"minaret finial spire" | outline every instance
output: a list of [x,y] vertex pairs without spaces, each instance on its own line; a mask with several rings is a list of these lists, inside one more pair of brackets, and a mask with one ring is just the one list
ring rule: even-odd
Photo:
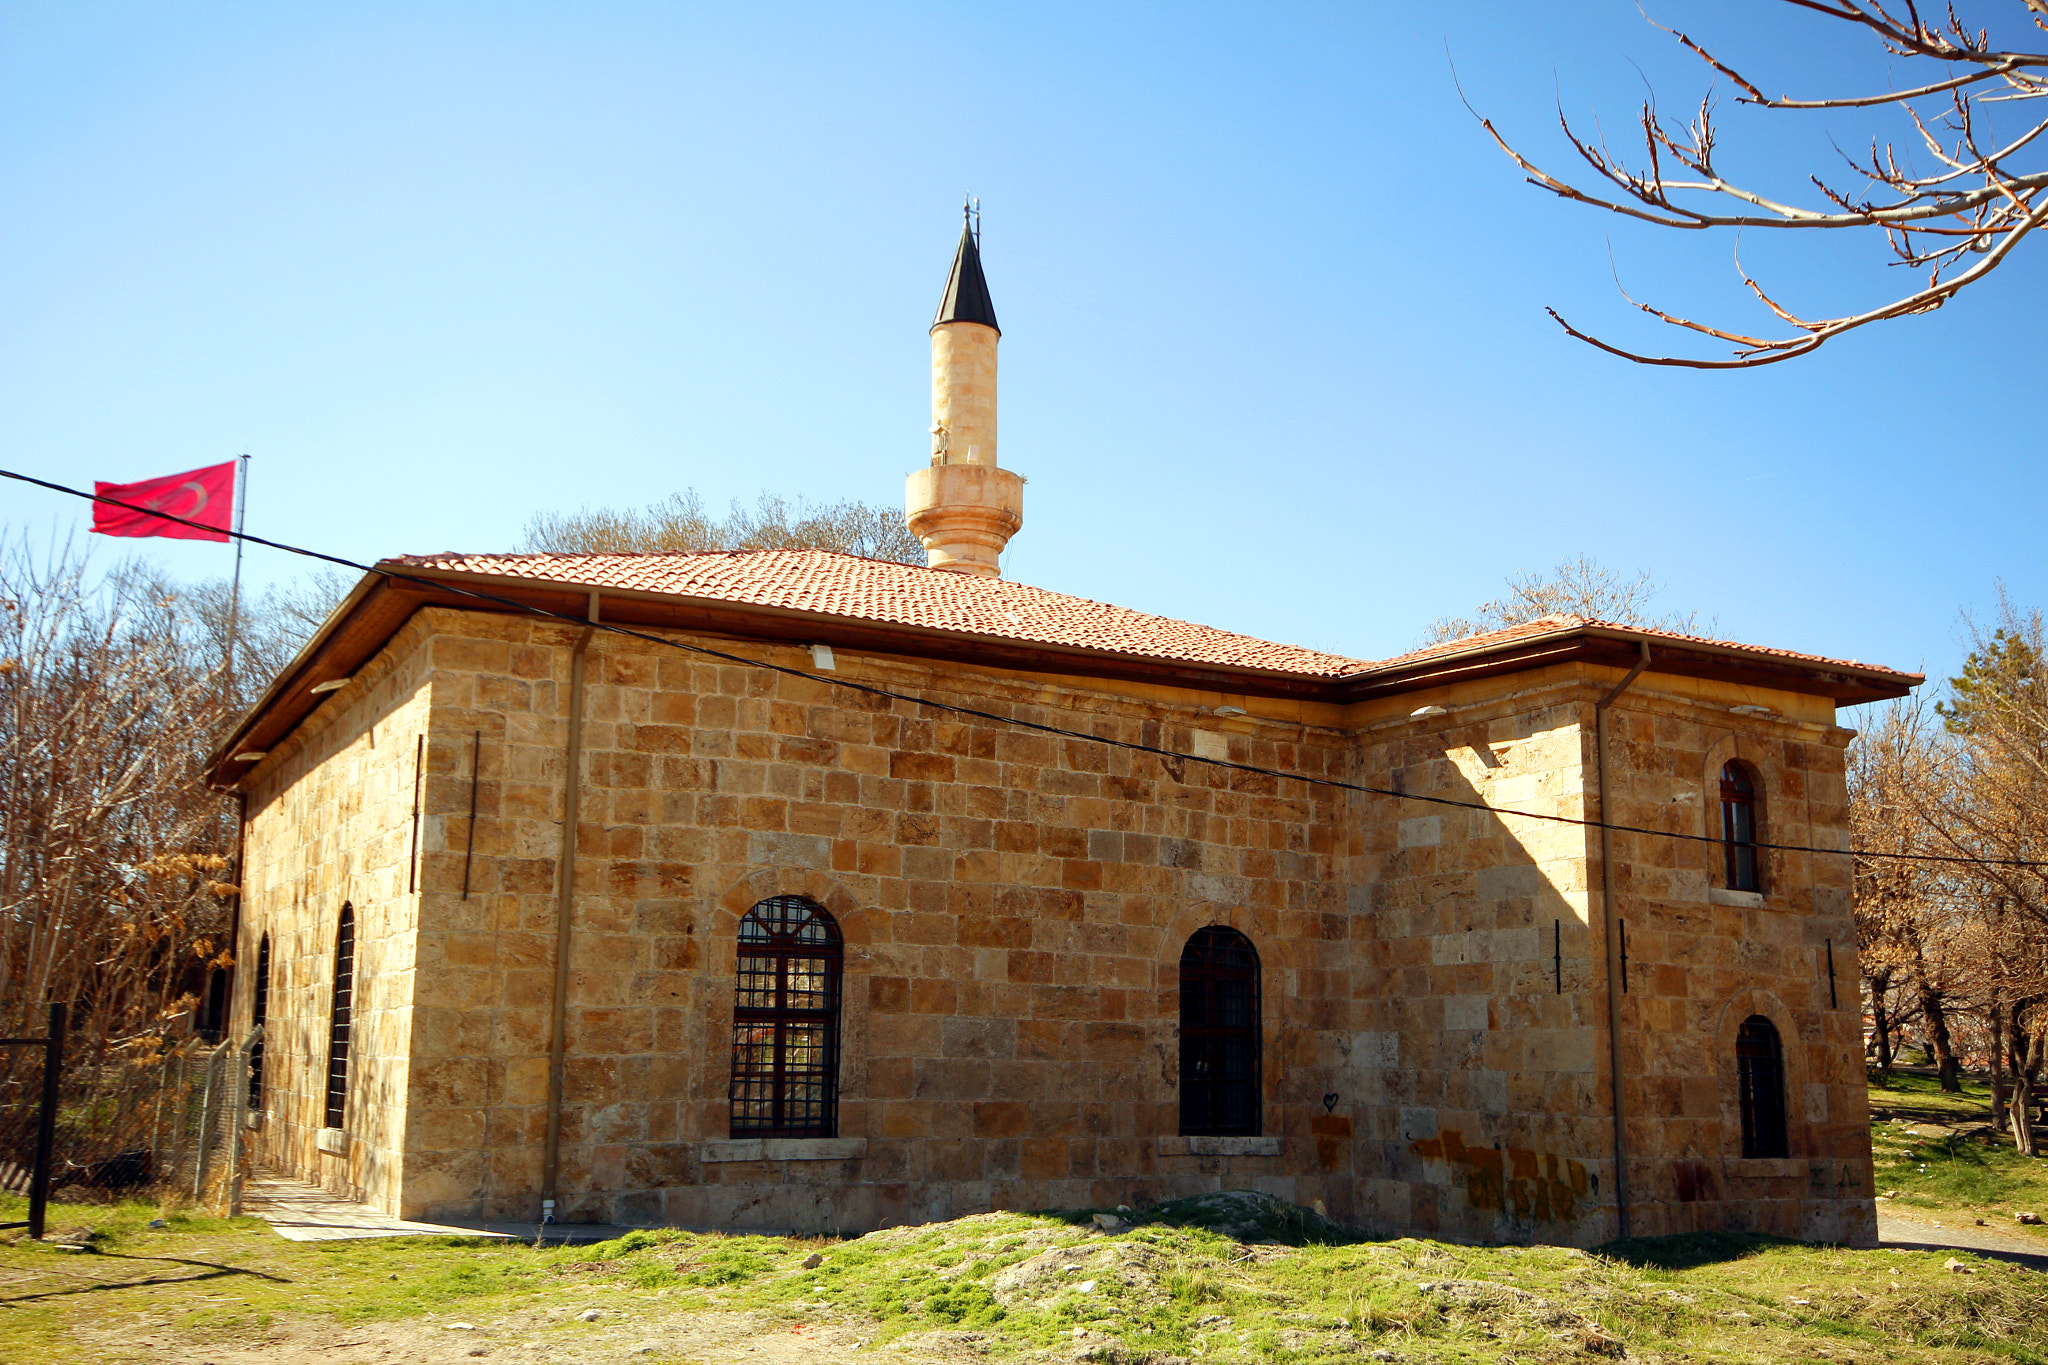
[[910,529],[926,545],[929,565],[980,576],[999,576],[999,555],[1021,524],[1022,478],[997,464],[996,364],[999,330],[980,261],[979,202],[971,194],[963,198],[963,229],[941,304],[930,331],[933,359],[932,453],[929,466],[908,476],[905,511]]

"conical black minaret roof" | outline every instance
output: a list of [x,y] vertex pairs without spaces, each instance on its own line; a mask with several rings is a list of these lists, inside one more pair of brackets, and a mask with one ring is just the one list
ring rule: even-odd
[[964,226],[946,287],[933,326],[951,322],[970,322],[985,325],[1000,333],[980,261],[978,244],[970,226]]

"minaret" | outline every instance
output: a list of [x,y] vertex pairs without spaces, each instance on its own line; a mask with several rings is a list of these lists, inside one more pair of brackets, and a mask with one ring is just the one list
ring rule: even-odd
[[998,556],[1022,523],[1022,477],[997,465],[997,353],[999,330],[980,262],[978,234],[971,207],[931,333],[933,403],[932,450],[929,467],[913,472],[907,479],[905,511],[909,528],[926,546],[929,566],[989,577],[1000,576]]

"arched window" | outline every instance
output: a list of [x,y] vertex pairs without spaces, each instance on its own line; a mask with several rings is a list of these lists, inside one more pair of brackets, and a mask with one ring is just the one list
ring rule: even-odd
[[1189,939],[1180,958],[1180,1132],[1184,1135],[1260,1135],[1261,1121],[1259,959],[1253,944],[1243,934],[1222,925],[1199,929]]
[[776,896],[754,906],[740,922],[733,1030],[730,1129],[732,1137],[835,1137],[840,1004],[843,946],[837,926],[824,908],[800,896]]
[[248,1105],[251,1110],[260,1109],[263,1102],[265,1042],[261,1032],[266,1025],[269,986],[271,949],[270,938],[266,932],[261,938],[258,952],[251,1018],[251,1028],[256,1037],[249,1054],[249,1084]]
[[1771,1158],[1788,1156],[1788,1146],[1782,1051],[1778,1030],[1768,1018],[1754,1014],[1744,1021],[1737,1036],[1736,1053],[1742,1133],[1742,1156],[1746,1158]]
[[334,1130],[344,1127],[350,1048],[355,948],[355,924],[352,906],[344,902],[337,931],[326,1095],[325,1126]]
[[1758,850],[1758,825],[1756,813],[1756,784],[1751,770],[1741,762],[1730,761],[1724,765],[1721,776],[1721,801],[1727,889],[1754,892],[1761,890]]

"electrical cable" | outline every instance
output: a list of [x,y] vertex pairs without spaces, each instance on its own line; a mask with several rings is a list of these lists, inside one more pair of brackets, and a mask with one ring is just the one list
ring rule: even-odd
[[[192,527],[433,591],[488,602],[513,611],[791,677],[825,683],[862,694],[960,716],[1159,757],[1348,792],[1484,812],[1498,816],[1721,846],[1725,841],[1713,836],[1617,824],[1564,815],[1516,810],[1456,798],[1420,794],[1261,767],[1055,726],[752,658],[541,607],[443,580],[421,577],[237,531],[223,532],[218,527],[0,468],[1,477]],[[1749,847],[1776,851],[1928,863],[2034,869],[2048,868],[2048,860],[1978,858],[1958,855],[1892,852],[1757,842]],[[570,585],[601,592],[601,585]]]

